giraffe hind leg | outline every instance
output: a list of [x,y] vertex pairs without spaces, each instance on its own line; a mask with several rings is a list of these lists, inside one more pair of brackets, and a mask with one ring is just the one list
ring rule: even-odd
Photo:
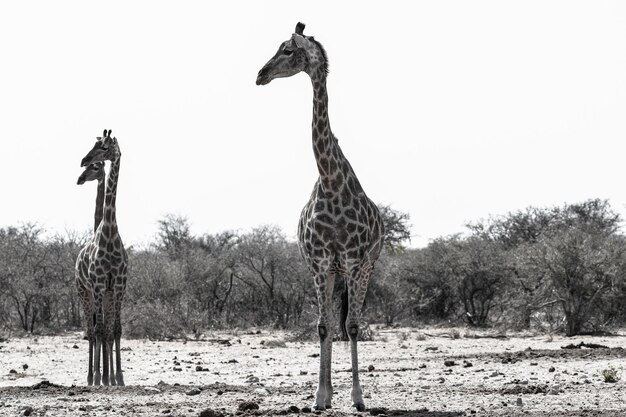
[[351,395],[353,405],[359,412],[363,412],[366,408],[363,398],[363,394],[359,379],[357,342],[359,334],[359,328],[362,305],[364,301],[370,274],[372,267],[367,263],[356,270],[348,282],[348,311],[345,326],[350,341],[353,385]]

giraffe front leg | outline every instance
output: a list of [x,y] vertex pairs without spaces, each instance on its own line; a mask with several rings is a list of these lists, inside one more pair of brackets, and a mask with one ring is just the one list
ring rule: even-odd
[[353,384],[351,394],[353,405],[359,412],[363,412],[366,408],[363,398],[363,394],[359,379],[358,353],[357,346],[357,342],[359,334],[361,309],[363,304],[372,267],[364,266],[354,272],[351,278],[348,282],[348,313],[346,323],[346,327],[350,341],[351,349],[351,359]]
[[326,364],[325,368],[326,372],[324,376],[324,383],[326,392],[325,405],[326,409],[332,408],[332,402],[333,390],[331,374],[332,355],[332,351],[334,331],[334,322],[333,318],[332,309],[329,317],[328,326],[329,330],[328,342],[326,346],[327,350],[326,359]]
[[106,342],[107,356],[106,364],[109,371],[108,376],[108,381],[112,386],[116,385],[115,373],[113,356],[114,326],[115,315],[113,297],[113,291],[109,289],[105,291],[104,297],[105,329],[106,334],[105,338]]
[[94,385],[99,386],[102,380],[102,376],[100,369],[101,352],[103,348],[102,342],[103,342],[104,331],[103,326],[102,301],[97,292],[96,295],[94,305],[94,327],[95,345],[93,355],[93,363]]
[[92,317],[87,317],[88,323],[87,335],[89,344],[89,364],[87,380],[89,386],[92,386],[94,381],[94,357],[95,341],[95,337],[93,319],[93,314],[87,314]]
[[320,366],[318,387],[315,396],[315,401],[313,408],[317,410],[324,410],[331,407],[332,389],[330,382],[332,345],[333,334],[332,321],[332,295],[334,284],[334,274],[329,273],[328,275],[322,274],[315,277],[319,311],[318,328],[318,333],[320,340]]

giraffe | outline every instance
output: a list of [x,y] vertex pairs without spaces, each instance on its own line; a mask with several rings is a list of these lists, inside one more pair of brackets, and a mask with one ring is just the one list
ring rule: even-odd
[[[80,163],[83,167],[98,162],[111,161],[106,184],[102,220],[95,233],[93,243],[88,254],[89,264],[88,272],[94,295],[94,324],[95,340],[94,363],[94,383],[98,386],[102,380],[103,385],[124,385],[120,354],[121,328],[121,309],[127,278],[128,258],[118,231],[116,219],[116,197],[121,157],[121,153],[117,139],[111,137],[111,131],[105,131],[102,138],[98,139],[92,148]],[[116,355],[115,370],[113,360],[113,342],[115,344]],[[102,374],[100,374],[100,353],[102,349]]]
[[[89,264],[88,254],[93,244],[93,238],[81,249],[77,258],[75,273],[75,280],[87,323],[87,335],[89,343],[89,352],[88,385],[93,385],[93,356],[95,340],[93,317],[93,309],[94,301],[93,288],[90,281],[88,272]],[[98,162],[88,166],[78,178],[77,184],[81,185],[88,181],[97,180],[98,183],[94,219],[94,235],[103,217],[103,205],[105,190],[104,178],[105,179],[104,163]]]
[[335,277],[344,277],[345,287],[342,303],[340,327],[344,338],[350,340],[353,383],[351,393],[353,405],[358,411],[365,411],[362,390],[359,382],[357,344],[361,311],[372,269],[382,249],[384,233],[383,221],[377,207],[367,196],[331,130],[328,115],[328,98],[326,86],[328,71],[328,61],[326,53],[321,44],[312,37],[303,35],[304,24],[298,23],[292,37],[281,44],[277,52],[258,73],[256,85],[266,85],[275,78],[289,77],[303,71],[310,77],[313,87],[313,106],[312,137],[313,151],[319,175],[310,198],[301,213],[298,228],[298,241],[301,254],[314,278],[319,308],[318,331],[320,342],[320,367],[318,388],[316,392],[314,408],[320,410],[330,409],[333,392],[331,377],[332,344],[334,324],[332,314],[332,299]]

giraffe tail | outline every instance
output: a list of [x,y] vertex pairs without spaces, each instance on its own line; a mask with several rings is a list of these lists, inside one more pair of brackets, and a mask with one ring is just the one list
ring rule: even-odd
[[349,341],[349,338],[346,324],[348,315],[348,287],[347,280],[344,280],[344,289],[341,298],[340,323],[341,336],[341,340],[345,342]]

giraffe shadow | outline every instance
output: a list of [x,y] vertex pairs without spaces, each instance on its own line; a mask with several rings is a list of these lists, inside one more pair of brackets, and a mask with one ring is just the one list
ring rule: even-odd
[[456,417],[465,416],[465,413],[460,411],[431,411],[427,409],[423,408],[414,410],[390,410],[382,408],[373,408],[369,410],[369,414],[375,416],[384,414],[385,416],[414,417]]

